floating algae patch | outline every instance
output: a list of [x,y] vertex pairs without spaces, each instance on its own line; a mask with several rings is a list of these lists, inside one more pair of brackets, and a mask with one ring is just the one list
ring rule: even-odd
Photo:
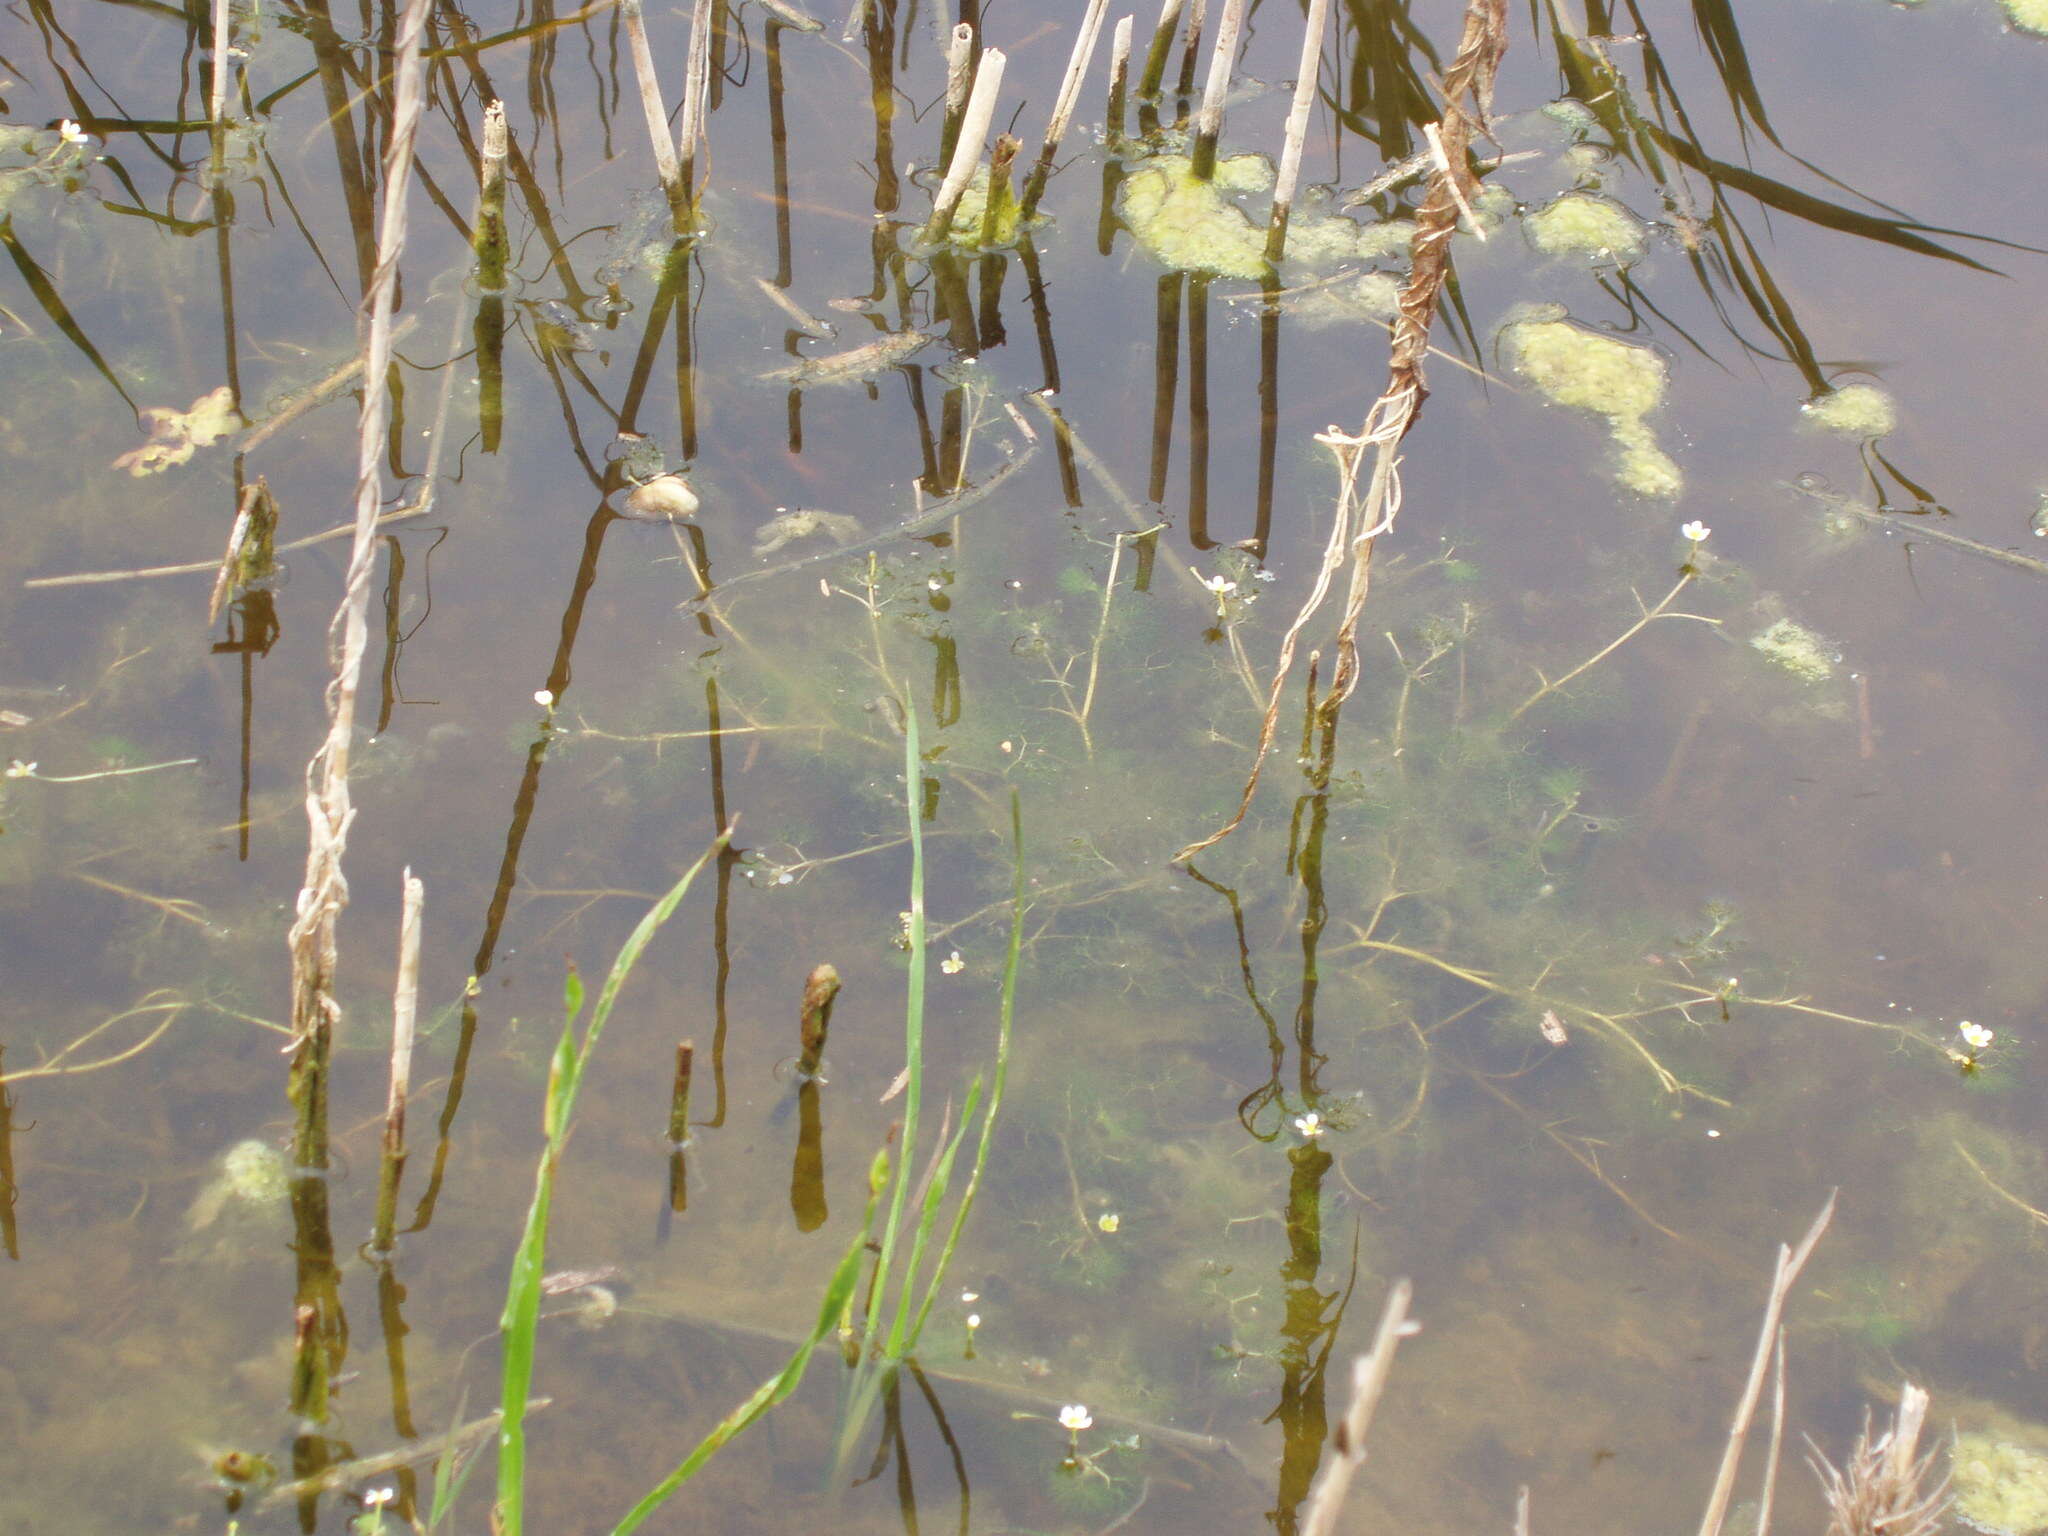
[[[1233,199],[1240,194],[1264,192],[1272,183],[1272,167],[1263,155],[1243,154],[1219,160],[1213,181],[1196,178],[1188,155],[1168,153],[1143,158],[1129,169],[1118,191],[1118,214],[1145,252],[1166,268],[1257,282],[1265,273],[1266,226]],[[1374,260],[1405,253],[1413,231],[1407,221],[1361,224],[1345,216],[1317,212],[1314,200],[1305,196],[1289,220],[1286,251],[1289,269],[1323,269],[1345,260]]]
[[1644,251],[1645,226],[1626,209],[1610,199],[1577,190],[1562,195],[1524,217],[1524,229],[1533,247],[1546,254],[1580,256],[1627,265],[1640,259]]
[[1802,413],[1809,422],[1821,429],[1861,440],[1870,440],[1888,435],[1896,427],[1896,405],[1889,393],[1873,385],[1853,384],[1816,395],[1802,405]]
[[1684,485],[1681,473],[1659,445],[1645,418],[1662,402],[1667,384],[1667,365],[1655,351],[1585,329],[1565,319],[1558,306],[1541,306],[1510,322],[1501,330],[1501,347],[1513,366],[1552,402],[1605,417],[1616,449],[1615,477],[1629,489],[1646,496],[1674,498]]
[[1978,1433],[1958,1433],[1952,1449],[1951,1489],[1955,1498],[1950,1511],[1965,1524],[1993,1536],[2030,1536],[2048,1530],[2048,1456]]
[[2010,24],[2017,29],[2036,35],[2048,36],[2048,0],[1999,0]]
[[1807,683],[1821,683],[1831,679],[1839,658],[1831,644],[1821,635],[1789,618],[1781,618],[1751,638],[1750,645],[1774,665]]

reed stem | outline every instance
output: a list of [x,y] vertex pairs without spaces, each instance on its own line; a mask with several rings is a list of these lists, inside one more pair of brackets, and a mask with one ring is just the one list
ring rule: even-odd
[[943,243],[956,210],[981,157],[981,148],[993,118],[1006,60],[1002,50],[985,49],[975,75],[959,134],[931,215],[920,236],[927,247]]
[[424,885],[407,867],[402,878],[402,905],[397,973],[394,992],[390,1079],[380,1167],[379,1192],[372,1247],[375,1252],[389,1253],[393,1246],[398,1188],[406,1159],[405,1116],[416,1022]]
[[1295,87],[1285,127],[1282,153],[1277,172],[1265,260],[1276,267],[1284,256],[1287,227],[1298,182],[1307,127],[1316,96],[1323,38],[1327,25],[1329,0],[1309,0]]
[[797,1070],[800,1079],[809,1080],[817,1076],[826,1044],[832,1008],[842,985],[840,975],[830,963],[822,963],[814,968],[806,978],[800,1013],[800,1056]]
[[704,138],[705,102],[708,90],[710,36],[712,29],[712,0],[694,0],[692,15],[684,93],[677,139],[682,196],[686,204],[693,205],[696,197],[697,155]]
[[1190,0],[1187,15],[1186,34],[1177,86],[1177,96],[1184,98],[1192,94],[1206,16],[1206,0]]
[[1149,47],[1146,62],[1137,93],[1142,101],[1157,98],[1164,76],[1167,62],[1178,27],[1184,0],[1162,0],[1161,11]]
[[974,73],[975,35],[972,27],[964,22],[952,29],[946,47],[947,66],[944,111],[938,163],[949,166],[957,143]]
[[1027,223],[1035,211],[1061,143],[1071,124],[1087,68],[1092,59],[1106,9],[1107,0],[1091,0],[1077,34],[1063,80],[1052,111],[1038,157],[1026,182],[1021,202],[1021,219]]
[[682,197],[681,170],[675,146],[669,136],[667,112],[657,79],[655,63],[645,26],[642,0],[622,0],[621,12],[628,38],[637,86],[661,182],[673,205]]
[[1197,119],[1192,165],[1193,175],[1206,181],[1213,176],[1224,109],[1245,12],[1245,0],[1225,0]]
[[1119,21],[1113,33],[1106,124],[1109,138],[1113,147],[1125,135],[1129,67],[1133,36],[1134,16],[1127,15]]

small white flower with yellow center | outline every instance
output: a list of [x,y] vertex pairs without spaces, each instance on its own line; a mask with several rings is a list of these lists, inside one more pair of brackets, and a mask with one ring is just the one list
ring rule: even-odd
[[1096,1223],[1099,1230],[1105,1234],[1114,1234],[1119,1231],[1121,1219],[1119,1213],[1105,1212],[1099,1216]]
[[1683,537],[1695,545],[1704,541],[1710,536],[1712,529],[1696,519],[1682,525],[1680,531]]
[[1201,578],[1201,583],[1216,599],[1219,616],[1226,611],[1227,599],[1238,590],[1237,582],[1220,574]]
[[550,689],[543,688],[535,691],[533,695],[533,702],[544,710],[552,711],[556,701],[554,693]]
[[1312,1142],[1322,1137],[1328,1129],[1327,1124],[1318,1113],[1312,1110],[1294,1119],[1293,1124],[1298,1133],[1306,1140]]
[[954,950],[946,957],[940,961],[940,970],[947,975],[957,974],[964,969],[965,962],[958,950]]
[[1995,1038],[1995,1031],[1965,1020],[1959,1026],[1959,1034],[1972,1053],[1981,1051],[1989,1047]]
[[84,145],[90,141],[90,135],[85,132],[75,120],[65,119],[60,122],[58,130],[61,142],[68,145]]

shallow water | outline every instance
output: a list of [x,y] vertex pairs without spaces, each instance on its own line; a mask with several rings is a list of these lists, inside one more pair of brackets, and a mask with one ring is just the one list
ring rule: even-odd
[[[914,1165],[993,1060],[1019,794],[1028,898],[1007,1092],[984,1185],[917,1358],[834,1478],[838,1356],[684,1487],[652,1528],[1293,1529],[1388,1283],[1408,1277],[1424,1331],[1402,1348],[1347,1521],[1502,1529],[1529,1484],[1538,1529],[1642,1530],[1697,1521],[1754,1342],[1776,1244],[1796,1240],[1832,1188],[1835,1222],[1788,1309],[1789,1425],[1838,1452],[1866,1401],[1927,1384],[1938,1420],[2040,1420],[2041,578],[1914,534],[1914,523],[2046,556],[2039,443],[2044,150],[2027,137],[2044,43],[2003,30],[1991,4],[1747,6],[1739,16],[1757,101],[1781,151],[1671,6],[1641,18],[1648,39],[1605,45],[1640,106],[1682,104],[1693,155],[1765,176],[1682,187],[1541,107],[1560,91],[1555,38],[1514,19],[1491,178],[1529,210],[1591,178],[1654,229],[1628,270],[1531,249],[1514,217],[1457,250],[1425,411],[1403,447],[1404,504],[1377,548],[1361,678],[1322,762],[1302,749],[1307,629],[1253,813],[1197,878],[1168,861],[1234,810],[1288,617],[1309,593],[1336,477],[1318,431],[1357,424],[1386,365],[1377,324],[1292,308],[1262,324],[1258,285],[1170,276],[1105,218],[1102,59],[1030,249],[960,259],[955,281],[912,249],[932,179],[943,77],[929,14],[884,5],[867,47],[731,21],[710,125],[705,233],[670,291],[624,33],[610,11],[433,65],[402,305],[386,504],[415,499],[449,382],[433,507],[391,527],[375,576],[335,1041],[327,1195],[344,1327],[330,1339],[331,1413],[319,1426],[290,1413],[295,1309],[316,1285],[321,1234],[273,1193],[224,1197],[215,1184],[230,1148],[289,1146],[286,932],[345,540],[286,554],[286,581],[206,622],[211,573],[25,586],[51,577],[215,559],[240,488],[264,477],[284,540],[344,522],[353,474],[355,396],[344,392],[241,455],[232,439],[148,477],[113,467],[147,439],[138,411],[186,408],[224,382],[251,422],[352,355],[370,117],[349,76],[371,58],[358,17],[237,12],[260,148],[209,181],[203,34],[180,12],[32,4],[0,26],[7,122],[83,125],[68,152],[53,132],[11,146],[0,284],[12,536],[0,561],[5,1349],[0,1349],[0,1529],[342,1530],[394,1484],[425,1520],[432,1453],[405,1474],[232,1511],[209,1467],[223,1451],[268,1456],[287,1475],[435,1436],[495,1404],[497,1316],[530,1190],[567,956],[594,982],[657,895],[733,821],[735,853],[715,860],[634,973],[580,1104],[561,1174],[549,1269],[617,1268],[609,1317],[542,1322],[528,1506],[535,1530],[603,1531],[786,1357],[858,1226],[869,1160],[904,1113],[902,912],[910,905],[902,708],[919,726],[930,924],[924,1123]],[[1669,373],[1642,421],[1684,490],[1647,498],[1616,485],[1610,420],[1545,402],[1499,329],[1529,304],[1656,351]],[[502,95],[519,154],[501,443],[480,437],[471,150],[483,99]],[[366,1250],[375,1201],[400,877],[426,882],[421,1028],[400,1226],[388,1263]],[[1356,188],[1415,138],[1348,10],[1325,55],[1350,118],[1319,110],[1306,180]],[[1073,37],[1079,5],[988,18],[1019,133],[1033,139]],[[1240,64],[1225,149],[1273,151],[1300,27],[1262,7]],[[697,528],[624,520],[621,429],[680,466],[703,502]],[[845,980],[815,1101],[789,1110],[806,973],[829,960]],[[1801,416],[1818,383],[1878,382],[1898,423],[1873,444]],[[914,329],[933,339],[866,381],[763,380],[807,358]],[[696,1048],[685,1209],[671,1209],[668,1095],[679,1040]],[[813,536],[757,557],[762,527],[789,508],[860,521],[858,555]],[[1101,1476],[1062,1470],[1061,1405],[1088,1404]],[[1815,474],[1887,519],[1830,523],[1792,484]],[[1751,643],[1790,619],[1816,639],[1796,676]],[[685,18],[648,19],[672,94],[681,84]],[[1788,1467],[1781,1529],[1823,1518],[1805,1472]],[[878,147],[870,69],[885,58],[901,94]],[[447,1528],[484,1530],[488,1455]],[[756,278],[838,332],[802,341]],[[1875,238],[1877,217],[1982,267]],[[1416,15],[1448,60],[1455,17]],[[545,19],[477,15],[469,36]]]

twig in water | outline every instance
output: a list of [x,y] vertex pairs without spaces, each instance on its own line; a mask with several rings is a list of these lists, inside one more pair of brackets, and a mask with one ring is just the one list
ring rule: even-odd
[[394,990],[390,1078],[381,1155],[378,1202],[372,1246],[375,1252],[388,1253],[393,1245],[398,1187],[406,1158],[405,1115],[417,1014],[418,977],[424,896],[423,883],[407,868],[402,875],[402,902],[397,973]]
[[1757,1348],[1728,1436],[1723,1458],[1700,1527],[1699,1536],[1719,1536],[1725,1519],[1742,1450],[1762,1388],[1765,1371],[1789,1291],[1832,1220],[1837,1196],[1832,1192],[1796,1249],[1781,1244]]
[[1332,1437],[1332,1458],[1323,1468],[1309,1494],[1307,1511],[1300,1527],[1301,1536],[1329,1536],[1353,1477],[1366,1460],[1366,1440],[1371,1420],[1385,1388],[1399,1340],[1419,1332],[1420,1325],[1406,1315],[1413,1290],[1406,1279],[1395,1282],[1382,1313],[1370,1351],[1354,1362],[1351,1399]]
[[1718,626],[1722,621],[1701,615],[1671,612],[1670,605],[1693,579],[1694,573],[1689,567],[1669,592],[1653,607],[1644,607],[1638,595],[1637,600],[1641,615],[1638,620],[1613,641],[1569,672],[1554,680],[1546,678],[1538,671],[1542,685],[1508,715],[1509,722],[1516,721],[1543,699],[1558,691],[1611,654],[1657,619],[1668,617],[1687,619]]

